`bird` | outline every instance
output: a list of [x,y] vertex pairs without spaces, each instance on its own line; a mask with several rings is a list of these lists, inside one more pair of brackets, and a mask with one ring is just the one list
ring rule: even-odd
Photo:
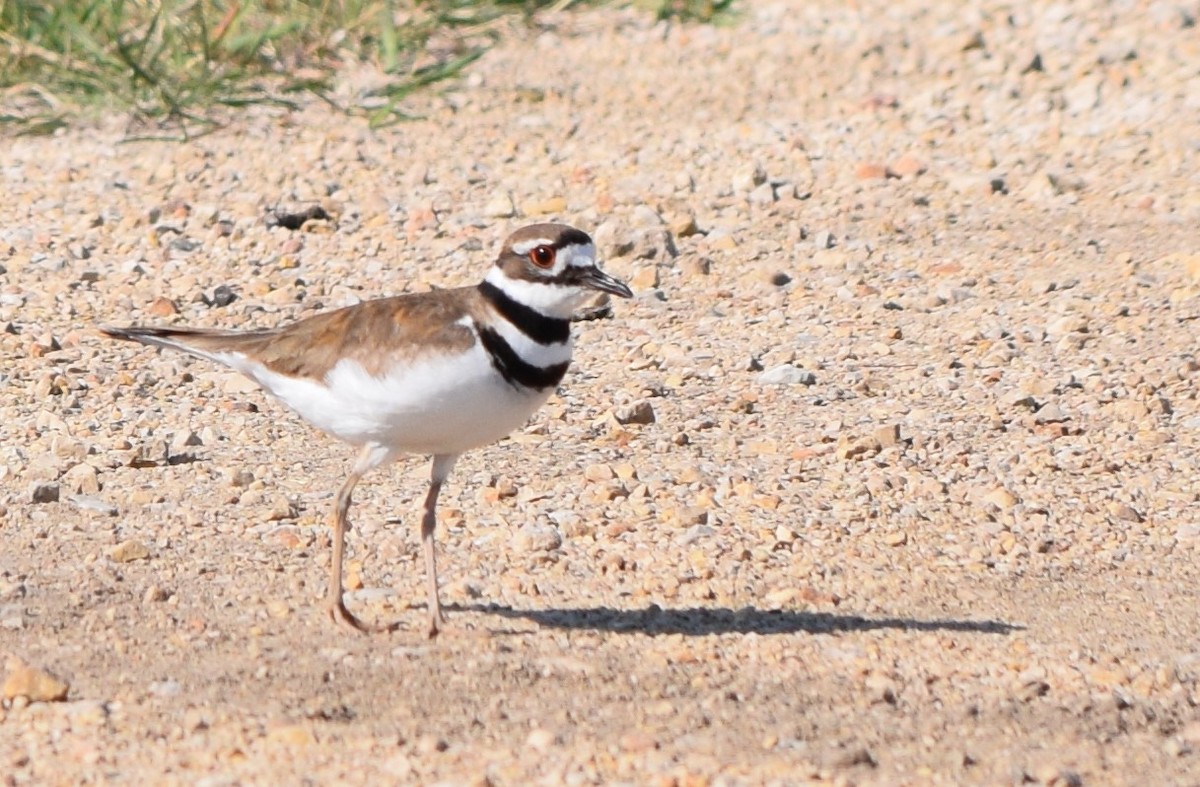
[[222,364],[244,374],[304,420],[333,437],[358,448],[358,454],[336,496],[332,513],[331,567],[325,606],[331,619],[361,632],[395,630],[399,625],[369,624],[346,609],[341,568],[353,490],[364,474],[407,454],[431,456],[429,483],[422,508],[421,535],[426,583],[429,637],[435,637],[445,626],[439,597],[434,537],[438,494],[462,453],[496,442],[526,422],[562,382],[572,356],[571,317],[598,292],[631,299],[630,286],[600,268],[595,243],[586,232],[565,224],[541,223],[518,228],[506,240],[480,284],[385,297],[314,315],[279,327],[238,331],[184,327],[98,326],[105,336],[179,351]]

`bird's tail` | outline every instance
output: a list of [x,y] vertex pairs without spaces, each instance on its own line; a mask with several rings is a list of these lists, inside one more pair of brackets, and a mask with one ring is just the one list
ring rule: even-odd
[[261,338],[259,331],[233,331],[186,328],[173,328],[146,326],[99,326],[99,330],[108,337],[176,350],[228,365],[236,366],[235,359],[246,345]]

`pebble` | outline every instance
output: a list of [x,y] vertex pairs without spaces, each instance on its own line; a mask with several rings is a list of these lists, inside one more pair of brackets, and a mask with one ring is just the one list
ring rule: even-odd
[[142,599],[143,604],[150,604],[165,601],[170,597],[170,593],[158,585],[152,584],[145,589]]
[[528,747],[538,751],[544,751],[548,749],[556,743],[556,735],[549,730],[542,728],[536,728],[530,732],[526,739],[526,743]]
[[1003,397],[1001,402],[1007,410],[1024,410],[1035,411],[1040,406],[1034,397],[1027,393],[1022,391],[1014,391]]
[[113,547],[109,552],[110,559],[117,563],[126,563],[135,561],[148,559],[150,556],[149,548],[142,542],[136,539],[128,539]]
[[590,481],[608,481],[615,478],[615,473],[612,467],[607,464],[590,464],[584,470],[584,477]]
[[234,395],[255,394],[261,390],[260,386],[250,378],[238,373],[228,373],[218,372],[213,375],[220,383],[221,392],[226,395]]
[[1116,518],[1123,521],[1135,523],[1139,523],[1143,521],[1143,516],[1132,507],[1123,503],[1114,503],[1109,504],[1110,513]]
[[137,446],[128,452],[125,459],[125,464],[130,467],[137,468],[146,468],[164,466],[169,464],[170,452],[168,443],[164,440],[152,440]]
[[86,463],[79,463],[66,472],[62,477],[62,481],[70,491],[76,495],[96,495],[100,490],[98,471],[94,466]]
[[212,295],[208,300],[211,305],[219,308],[223,308],[229,306],[239,297],[231,286],[223,283],[215,288]]
[[700,229],[695,215],[691,213],[685,213],[672,218],[668,223],[669,231],[677,238],[688,238],[700,233]]
[[887,168],[888,171],[899,177],[908,178],[924,173],[928,166],[918,157],[911,153],[905,153],[891,163]]
[[59,501],[60,495],[60,485],[55,482],[35,482],[29,486],[28,497],[31,503],[38,504],[55,503]]
[[317,741],[310,724],[303,723],[298,724],[289,724],[277,726],[267,731],[266,739],[273,743],[290,747],[309,747],[315,745]]
[[765,183],[751,190],[747,197],[748,201],[752,204],[759,205],[768,205],[776,201],[776,194],[774,189],[770,183]]
[[623,425],[647,425],[655,423],[656,418],[653,406],[649,401],[642,400],[631,404],[620,406],[613,411],[616,422]]
[[1088,322],[1086,318],[1081,315],[1067,315],[1053,320],[1047,324],[1045,329],[1046,335],[1052,338],[1058,338],[1071,333],[1082,333],[1087,331],[1088,327]]
[[832,249],[836,244],[836,237],[828,230],[819,230],[813,236],[813,245],[819,251]]
[[29,702],[56,702],[65,700],[70,690],[69,684],[49,672],[24,663],[19,660],[11,658],[7,662],[5,680],[3,686],[2,695],[5,700],[11,700],[17,697],[23,697]]
[[118,507],[100,498],[89,495],[72,495],[67,500],[82,510],[92,511],[107,516],[117,516],[119,512]]
[[632,289],[636,292],[657,288],[660,283],[659,272],[657,266],[653,265],[646,265],[639,268],[629,277],[627,282]]
[[146,308],[146,312],[149,316],[157,318],[165,318],[173,316],[179,313],[179,308],[175,301],[169,298],[163,297],[157,297]]
[[664,223],[662,216],[651,206],[644,204],[638,204],[634,208],[630,218],[630,223],[634,228],[641,229],[655,229],[661,227]]
[[639,731],[631,731],[621,735],[618,744],[623,751],[634,753],[643,753],[658,748],[659,743],[656,737],[650,733]]
[[749,192],[762,185],[766,184],[767,178],[767,172],[761,164],[757,163],[750,166],[745,166],[738,170],[731,182],[734,191],[744,193]]
[[551,197],[546,199],[536,200],[528,203],[523,206],[523,212],[530,216],[542,216],[554,214],[561,214],[567,210],[567,202],[565,198],[559,197]]
[[726,233],[715,231],[708,235],[707,239],[712,249],[719,251],[733,251],[737,249],[739,244],[737,240],[733,235]]
[[634,251],[636,244],[633,233],[626,227],[612,222],[606,222],[597,226],[591,233],[598,250],[606,258],[618,258],[628,256]]
[[1038,409],[1035,414],[1035,422],[1039,424],[1061,423],[1069,419],[1057,404],[1053,403],[1049,403]]
[[229,485],[234,488],[246,488],[255,482],[255,477],[253,472],[247,469],[240,468],[231,472],[229,476]]
[[299,514],[299,508],[295,503],[283,495],[276,495],[273,499],[270,507],[266,514],[265,521],[274,522],[295,519]]
[[848,459],[863,460],[877,455],[883,449],[880,443],[874,436],[854,437],[844,434],[838,437],[836,452],[839,459]]
[[510,218],[516,214],[516,207],[511,196],[506,192],[499,192],[489,199],[484,208],[484,215],[493,218]]
[[816,384],[816,377],[814,373],[808,370],[798,368],[790,364],[780,364],[759,374],[758,378],[759,382],[765,385],[801,385],[810,386]]
[[854,174],[857,179],[862,180],[881,180],[889,177],[889,172],[887,167],[883,163],[868,161],[864,161],[856,165]]
[[383,762],[382,767],[385,773],[394,778],[404,781],[408,781],[415,769],[412,759],[409,755],[403,752],[397,752],[387,757]]
[[894,446],[900,443],[900,428],[898,424],[887,424],[876,428],[872,434],[873,438],[884,448]]
[[513,548],[520,553],[539,552],[549,552],[559,549],[563,542],[562,537],[558,530],[551,526],[534,523],[526,523],[517,530],[512,539]]
[[1175,539],[1181,542],[1193,542],[1200,543],[1200,523],[1182,524],[1176,529],[1174,535]]
[[425,734],[416,739],[415,748],[418,753],[426,756],[447,751],[449,748],[449,744],[445,739],[433,734]]
[[175,433],[170,440],[168,450],[168,459],[191,455],[186,449],[197,446],[204,445],[198,434],[190,430],[182,430]]
[[998,487],[987,493],[984,497],[984,501],[993,505],[1002,510],[1007,510],[1012,508],[1018,502],[1018,498],[1009,490],[1002,487]]

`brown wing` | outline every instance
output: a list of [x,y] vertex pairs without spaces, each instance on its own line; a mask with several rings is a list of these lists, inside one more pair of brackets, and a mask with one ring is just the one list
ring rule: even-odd
[[281,328],[247,331],[211,331],[183,328],[101,328],[109,336],[174,348],[204,356],[229,352],[243,354],[284,375],[322,379],[341,359],[355,359],[371,374],[383,374],[394,362],[434,350],[463,351],[472,346],[476,338],[470,328],[457,322],[472,311],[475,288],[469,287],[372,300],[304,319]]
[[277,372],[291,376],[322,378],[342,359],[356,360],[371,374],[381,374],[394,362],[434,350],[461,351],[468,349],[475,341],[471,328],[456,322],[469,313],[466,301],[472,287],[373,300],[305,319],[261,337],[249,338],[237,349]]

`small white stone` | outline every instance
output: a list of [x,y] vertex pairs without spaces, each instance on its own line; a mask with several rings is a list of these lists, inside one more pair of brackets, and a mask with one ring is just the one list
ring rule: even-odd
[[814,373],[808,370],[798,368],[790,364],[781,364],[761,373],[758,378],[760,383],[768,385],[803,385],[810,386],[816,384],[816,377]]
[[483,210],[485,216],[492,218],[508,218],[514,216],[516,212],[515,206],[511,196],[506,192],[498,192],[487,202]]

